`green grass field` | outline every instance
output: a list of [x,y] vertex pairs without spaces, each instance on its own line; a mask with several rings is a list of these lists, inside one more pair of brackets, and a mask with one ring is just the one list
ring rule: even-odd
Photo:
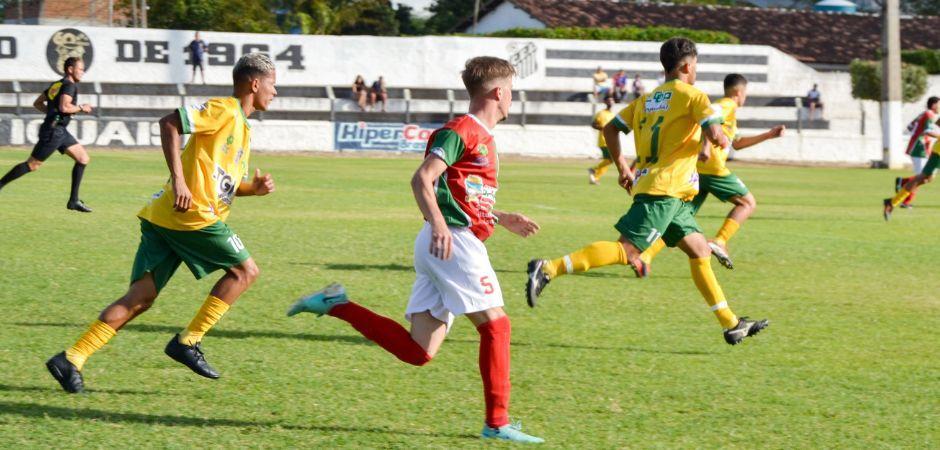
[[[637,281],[626,267],[611,267],[557,280],[548,287],[537,310],[527,308],[523,294],[526,261],[537,256],[560,256],[593,241],[616,239],[612,226],[631,201],[608,174],[599,187],[586,184],[585,161],[532,161],[503,160],[499,209],[523,212],[539,222],[543,231],[525,240],[500,229],[487,243],[513,322],[512,416],[557,448],[940,448],[940,313],[934,236],[940,216],[940,186],[925,187],[914,211],[901,210],[885,225],[879,209],[897,173],[873,170],[744,166],[736,169],[758,198],[758,212],[730,244],[737,268],[732,273],[713,265],[737,314],[771,318],[770,329],[734,348],[724,344],[719,326],[692,285],[684,255],[668,249],[655,261],[651,279]],[[261,277],[203,342],[209,361],[223,373],[219,381],[202,379],[163,355],[164,343],[190,320],[217,277],[198,282],[182,267],[151,310],[123,330],[84,367],[88,395],[65,395],[46,371],[43,361],[70,345],[105,306],[124,292],[139,235],[136,212],[167,178],[161,153],[96,151],[81,195],[96,212],[85,216],[65,210],[71,161],[59,156],[0,192],[0,447],[347,448],[405,447],[478,448],[483,409],[477,362],[477,333],[467,319],[459,320],[438,357],[425,368],[407,367],[338,320],[305,315],[287,319],[284,310],[297,296],[332,281],[344,282],[354,299],[400,321],[413,281],[411,244],[422,223],[407,183],[418,159],[254,154],[251,164],[275,175],[279,191],[270,197],[238,199],[229,220],[262,268]],[[707,234],[714,234],[729,206],[711,199],[698,217]],[[0,149],[0,172],[24,158],[28,149]]]

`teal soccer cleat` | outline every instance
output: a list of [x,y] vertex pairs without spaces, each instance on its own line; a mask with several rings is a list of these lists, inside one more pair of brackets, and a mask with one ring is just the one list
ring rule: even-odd
[[529,435],[521,431],[521,422],[513,422],[515,423],[505,425],[498,428],[493,428],[485,424],[481,433],[481,437],[485,439],[496,439],[524,443],[544,443],[544,439]]
[[320,316],[326,314],[336,305],[349,302],[345,289],[341,284],[333,283],[320,290],[299,299],[291,306],[287,312],[287,316],[293,316],[299,313],[304,312],[314,313]]

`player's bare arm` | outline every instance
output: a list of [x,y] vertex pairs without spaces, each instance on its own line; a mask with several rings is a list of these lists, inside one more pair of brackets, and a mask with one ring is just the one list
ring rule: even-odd
[[250,181],[240,183],[236,191],[236,196],[263,196],[275,192],[275,184],[272,175],[269,173],[262,175],[260,169],[256,169],[253,179]]
[[36,99],[33,104],[34,108],[39,111],[43,113],[47,113],[47,98],[45,93],[41,93]]
[[434,155],[428,155],[412,177],[411,185],[417,204],[423,215],[432,228],[432,237],[429,252],[436,257],[445,260],[450,259],[452,248],[452,236],[438,205],[434,191],[434,183],[444,172],[447,168],[447,164],[440,158]]
[[522,237],[528,237],[537,233],[540,229],[539,225],[528,217],[519,213],[513,213],[493,210],[492,213],[497,218],[497,222],[508,230]]
[[763,142],[767,140],[783,136],[786,128],[785,125],[777,125],[769,130],[756,136],[746,136],[735,139],[732,143],[733,148],[737,150],[741,150]]
[[89,104],[74,105],[73,100],[74,100],[72,96],[67,94],[61,94],[60,97],[59,111],[65,114],[74,114],[80,112],[91,113],[93,107]]
[[729,140],[722,130],[720,124],[711,124],[708,126],[703,128],[703,132],[705,136],[712,144],[717,146],[721,148],[727,148],[730,144]]
[[184,179],[182,165],[180,157],[181,135],[182,125],[178,112],[173,112],[160,119],[159,123],[161,134],[161,144],[172,182],[174,193],[174,209],[179,212],[185,212],[191,207],[192,201],[192,195]]
[[629,192],[632,192],[632,187],[634,180],[633,165],[628,163],[622,152],[619,137],[620,129],[618,129],[615,123],[616,119],[609,122],[602,131],[606,141],[609,154],[619,173],[619,184]]
[[711,156],[711,142],[707,139],[702,140],[702,147],[699,153],[698,160],[702,162],[705,162],[709,160]]

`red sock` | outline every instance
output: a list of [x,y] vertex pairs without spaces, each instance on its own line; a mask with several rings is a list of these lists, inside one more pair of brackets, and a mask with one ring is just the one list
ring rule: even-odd
[[365,337],[374,342],[404,362],[417,366],[421,366],[433,359],[423,348],[412,339],[410,333],[396,321],[377,314],[353,302],[333,306],[328,314],[348,322]]
[[913,201],[917,193],[912,191],[908,196],[903,203],[903,204],[908,205],[910,205]]
[[511,387],[510,380],[510,345],[511,327],[509,317],[505,316],[482,324],[477,329],[481,336],[479,355],[479,365],[484,388],[484,393],[486,408],[486,422],[488,426],[496,428],[509,423],[508,408]]

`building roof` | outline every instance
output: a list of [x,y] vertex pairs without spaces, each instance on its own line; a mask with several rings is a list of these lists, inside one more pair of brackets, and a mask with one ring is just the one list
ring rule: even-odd
[[[854,58],[873,59],[881,45],[881,16],[866,14],[848,14],[793,10],[651,3],[615,2],[608,0],[492,0],[481,9],[480,17],[492,12],[501,4],[509,2],[550,28],[567,26],[592,27],[652,26],[656,25],[728,32],[738,37],[743,44],[766,45],[775,47],[804,62],[826,64],[847,64]],[[920,16],[902,19],[902,45],[903,49],[940,48],[940,16]],[[472,18],[459,25],[460,30],[472,25]]]

